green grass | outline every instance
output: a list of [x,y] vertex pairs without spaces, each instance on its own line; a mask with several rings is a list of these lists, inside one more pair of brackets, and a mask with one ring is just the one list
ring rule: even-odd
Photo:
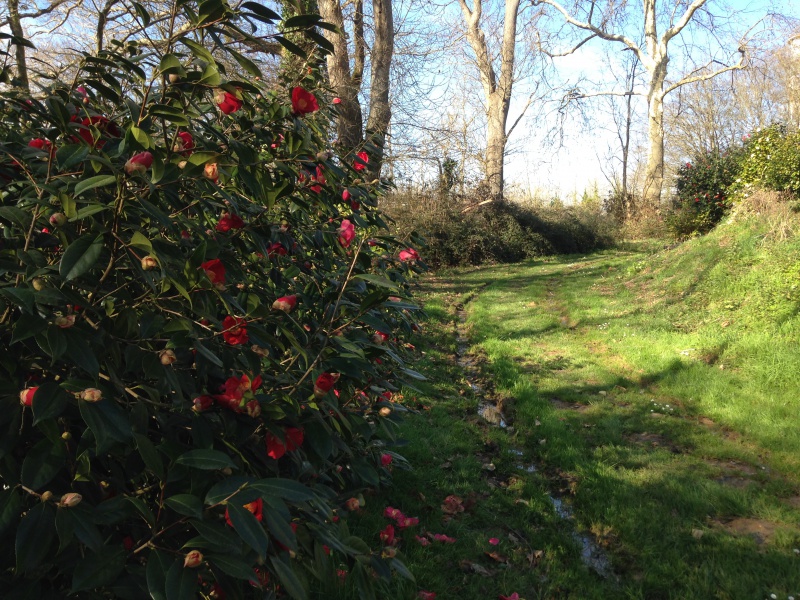
[[[800,240],[773,242],[757,220],[742,220],[679,247],[654,253],[616,252],[454,272],[428,281],[424,297],[429,318],[421,366],[431,379],[421,394],[406,390],[406,403],[428,407],[402,426],[408,445],[400,450],[415,468],[397,472],[392,490],[370,497],[364,513],[350,517],[351,527],[368,538],[389,522],[380,513],[389,504],[420,518],[421,525],[403,534],[400,552],[418,580],[416,585],[394,580],[384,594],[389,598],[415,598],[418,588],[435,591],[440,599],[485,599],[516,591],[524,598],[750,599],[800,597],[800,488]],[[478,400],[455,362],[455,307],[466,300],[472,352],[484,357],[482,380],[489,381],[513,418],[513,432],[491,427],[475,416]],[[574,531],[590,536],[608,555],[615,575],[603,578],[583,564]],[[470,504],[468,510],[445,524],[440,504],[448,494],[456,494]],[[456,544],[421,547],[413,537],[423,530],[455,536]],[[575,517],[566,520],[556,515],[550,495],[569,504]],[[470,571],[470,562],[490,570],[489,577]],[[485,553],[499,550],[505,560],[499,563]],[[520,464],[537,466],[533,474],[516,468]],[[491,536],[501,540],[496,549],[487,543]]]

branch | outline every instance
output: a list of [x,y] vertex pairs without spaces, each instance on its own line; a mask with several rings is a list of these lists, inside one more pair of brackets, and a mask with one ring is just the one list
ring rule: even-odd
[[705,4],[707,0],[694,0],[688,7],[677,23],[668,29],[664,34],[662,39],[665,43],[667,42],[681,32],[688,24],[697,10]]
[[[694,76],[689,76],[682,79],[668,87],[664,92],[665,95],[684,85],[695,82],[709,80],[723,73],[735,70],[743,70],[746,66],[745,62],[746,54],[742,47],[738,50],[741,54],[739,62],[733,65],[727,66],[712,72]],[[707,64],[712,64],[713,61]]]
[[560,4],[555,0],[533,0],[534,4],[548,4],[560,12],[566,21],[577,28],[592,32],[596,36],[608,41],[613,41],[622,43],[629,47],[637,56],[644,65],[648,63],[647,57],[633,40],[624,35],[608,32],[590,23],[578,20],[574,17]]
[[564,52],[558,53],[552,53],[542,48],[541,47],[541,51],[547,56],[551,58],[564,57],[572,54],[575,52],[586,43],[598,36],[595,32],[590,35],[582,40],[576,45],[569,50]]
[[357,0],[355,4],[355,12],[353,17],[354,37],[354,61],[353,72],[351,80],[354,87],[360,89],[363,77],[365,63],[366,45],[364,30],[363,0]]
[[[19,13],[19,19],[35,19],[48,14],[56,10],[56,9],[70,0],[55,0],[52,4],[35,12],[25,13]],[[4,27],[10,25],[10,18],[0,21],[0,27]]]

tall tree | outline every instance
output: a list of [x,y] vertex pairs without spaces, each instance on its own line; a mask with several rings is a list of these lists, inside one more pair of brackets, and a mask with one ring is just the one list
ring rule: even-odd
[[[538,3],[550,5],[572,26],[589,34],[588,39],[597,38],[622,44],[634,53],[643,67],[647,105],[648,156],[645,173],[643,194],[646,203],[653,207],[660,204],[664,175],[664,100],[669,93],[687,84],[712,78],[724,72],[745,68],[746,50],[745,42],[741,41],[724,62],[713,57],[704,65],[693,65],[676,78],[670,78],[668,66],[675,47],[686,42],[681,33],[702,14],[711,18],[706,6],[711,0],[694,0],[688,3],[676,1],[671,3],[666,0],[642,0],[642,13],[633,13],[633,4],[610,2],[604,5],[596,1],[578,3],[572,13],[557,0],[534,0]],[[636,42],[636,37],[624,33],[626,24],[636,29],[642,43]]]
[[[466,25],[466,37],[475,55],[475,59],[486,101],[487,135],[486,150],[484,162],[485,177],[489,188],[489,199],[494,202],[503,201],[504,177],[504,164],[506,145],[511,131],[506,131],[508,117],[512,96],[517,38],[517,24],[519,12],[520,0],[505,0],[502,33],[498,58],[494,59],[484,31],[482,28],[483,0],[472,0],[472,6],[468,5],[468,0],[458,0]],[[515,128],[519,119],[511,127]]]
[[[389,95],[391,66],[394,46],[394,26],[391,0],[372,0],[372,45],[369,53],[370,63],[369,110],[364,134],[363,113],[359,97],[362,87],[367,51],[367,40],[365,34],[364,0],[356,0],[353,4],[352,25],[346,24],[342,0],[319,0],[318,5],[322,19],[337,26],[337,32],[325,30],[325,36],[333,46],[333,52],[326,57],[330,85],[340,100],[339,115],[336,126],[339,142],[346,151],[352,152],[369,142],[370,147],[367,173],[372,177],[379,177],[391,118],[391,108]],[[348,43],[347,29],[352,29],[352,49]]]

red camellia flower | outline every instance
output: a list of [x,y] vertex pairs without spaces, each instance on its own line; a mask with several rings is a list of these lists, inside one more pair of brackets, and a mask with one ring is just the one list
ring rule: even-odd
[[399,253],[400,260],[404,262],[412,260],[419,260],[420,258],[418,253],[412,248],[407,248]]
[[380,459],[381,465],[385,467],[390,465],[393,461],[393,457],[390,455],[385,453],[381,455]]
[[244,225],[244,221],[237,215],[224,212],[216,226],[216,231],[224,233],[229,231],[232,229],[241,229]]
[[28,143],[28,147],[33,148],[40,150],[44,152],[50,152],[53,148],[52,144],[48,139],[37,138],[32,140]]
[[100,115],[90,117],[84,118],[81,122],[82,127],[79,132],[80,137],[91,146],[95,146],[95,143],[99,149],[105,144],[105,140],[100,139],[95,142],[93,134],[89,128],[90,124],[100,130],[101,134],[107,134],[114,137],[119,137],[121,132],[118,126],[107,118]]
[[22,390],[19,395],[21,405],[28,406],[28,407],[32,406],[32,402],[38,386]]
[[226,270],[221,260],[219,259],[212,259],[201,264],[201,267],[210,281],[217,287],[224,286],[225,282]]
[[292,107],[293,113],[299,116],[317,111],[319,108],[317,100],[315,96],[301,87],[295,87],[292,91]]
[[297,303],[297,295],[290,295],[288,296],[280,297],[273,303],[272,308],[275,310],[280,310],[285,312],[289,312],[294,309]]
[[272,242],[267,247],[267,253],[269,258],[272,258],[276,256],[284,256],[288,254],[287,250],[281,243],[277,242]]
[[300,447],[304,440],[304,433],[302,429],[292,427],[284,429],[284,439],[283,441],[272,433],[268,433],[266,437],[266,444],[268,456],[276,460],[282,457],[286,452],[293,451]]
[[130,176],[136,173],[144,173],[152,166],[153,160],[153,155],[149,152],[145,151],[132,156],[126,163],[124,167],[125,172]]
[[247,320],[229,315],[224,318],[222,325],[224,330],[222,334],[225,341],[232,345],[239,345],[247,343],[249,339],[246,329],[246,321]]
[[502,595],[498,595],[498,600],[520,600],[520,597],[518,593],[515,592],[508,596]]
[[418,596],[421,600],[435,600],[436,598],[436,593],[428,591],[419,591]]
[[202,395],[193,399],[193,405],[192,410],[199,413],[207,410],[213,405],[214,399],[213,397],[206,395]]
[[317,397],[321,397],[328,393],[339,378],[341,376],[337,373],[323,373],[317,377],[314,387],[314,395]]
[[395,531],[393,525],[389,524],[384,529],[380,531],[379,536],[380,541],[385,545],[392,546],[395,542]]
[[[242,374],[241,377],[230,377],[222,387],[222,393],[213,397],[219,404],[238,413],[242,412],[242,404],[246,404],[247,411],[252,417],[255,407],[250,405],[253,401],[257,402],[253,396],[255,392],[261,385],[263,381],[262,377],[258,375],[251,381],[247,374]],[[246,403],[242,402],[247,397],[251,399]]]
[[341,224],[337,231],[339,236],[338,238],[341,245],[346,248],[349,247],[355,237],[355,228],[353,224],[348,220],[344,219]]
[[[243,505],[243,507],[253,514],[257,521],[261,522],[263,519],[263,500],[260,498],[252,502]],[[225,517],[226,521],[229,526],[233,526],[229,516],[229,512],[226,508]]]
[[367,152],[363,151],[357,153],[357,160],[354,161],[353,166],[356,171],[361,171],[365,170],[367,165],[369,161]]
[[222,89],[215,91],[214,99],[221,111],[227,115],[236,112],[242,108],[243,102],[235,95]]
[[174,150],[188,156],[190,155],[195,147],[193,136],[188,132],[182,131],[177,134]]

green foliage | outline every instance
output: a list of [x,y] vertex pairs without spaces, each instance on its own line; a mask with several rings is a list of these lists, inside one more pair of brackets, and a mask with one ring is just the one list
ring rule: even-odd
[[747,197],[756,189],[760,188],[782,192],[788,192],[794,195],[800,194],[800,132],[790,132],[785,126],[777,124],[753,133],[747,141],[745,155],[737,178],[732,190],[737,200]]
[[402,195],[394,197],[387,211],[393,217],[399,236],[408,231],[419,230],[427,239],[426,260],[431,266],[475,265],[494,262],[510,263],[532,258],[564,253],[582,253],[613,245],[613,228],[610,221],[583,207],[543,209],[508,202],[501,205],[485,205],[476,210],[464,212],[448,198],[432,198]]
[[[335,515],[354,491],[389,481],[380,457],[392,441],[397,412],[386,396],[405,376],[420,377],[404,364],[406,340],[416,327],[406,278],[423,265],[395,258],[403,246],[388,234],[376,204],[386,186],[361,182],[349,156],[335,157],[326,145],[330,108],[315,114],[293,107],[290,88],[274,91],[225,70],[226,59],[255,76],[259,68],[220,40],[240,39],[250,27],[278,24],[278,15],[252,2],[235,10],[222,1],[211,0],[196,7],[180,3],[164,31],[174,31],[160,51],[131,41],[83,60],[76,88],[54,87],[38,98],[11,92],[0,94],[0,398],[0,572],[5,598],[45,597],[192,598],[221,589],[231,598],[272,598],[277,585],[292,598],[306,598],[310,578],[323,579],[338,568],[350,571],[368,596],[378,575],[389,577],[389,563],[348,532],[346,520]],[[319,22],[308,14],[283,23],[281,31],[300,34]],[[137,4],[137,17],[147,31],[150,16]],[[316,83],[310,74],[299,84],[311,90]],[[353,200],[341,202],[344,188]]]
[[738,176],[747,148],[737,148],[722,152],[710,152],[696,157],[679,168],[676,183],[676,191],[672,211],[664,218],[668,229],[678,240],[709,232],[722,218],[731,206],[730,194],[729,190]]

